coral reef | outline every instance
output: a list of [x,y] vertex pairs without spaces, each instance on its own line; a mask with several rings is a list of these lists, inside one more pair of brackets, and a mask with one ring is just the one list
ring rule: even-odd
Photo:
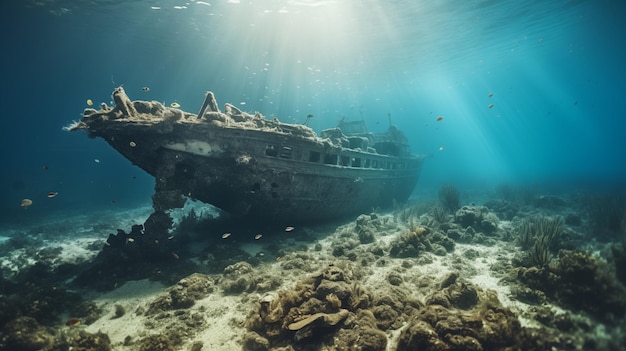
[[[556,263],[546,267],[520,268],[516,270],[517,279],[531,289],[540,292],[532,293],[539,296],[543,294],[550,300],[574,310],[588,313],[596,318],[603,320],[615,318],[623,318],[626,314],[626,287],[618,281],[612,268],[608,264],[600,262],[589,254],[577,251],[562,250]],[[513,291],[519,293],[520,289]],[[521,299],[525,299],[522,294]]]
[[30,317],[20,317],[7,324],[0,331],[0,350],[5,351],[59,351],[63,350],[84,351],[107,351],[111,350],[110,340],[106,334],[98,333],[92,334],[79,329],[75,329],[71,328],[60,331],[41,325],[34,319]]
[[143,337],[137,340],[133,340],[130,334],[124,344],[136,346],[138,350],[162,351],[178,350],[183,343],[197,334],[200,329],[207,326],[206,307],[194,308],[196,302],[205,298],[214,292],[216,288],[213,278],[205,274],[195,273],[182,279],[172,287],[168,288],[166,293],[157,297],[144,308],[140,307],[135,313],[148,317],[144,321],[145,326],[151,330],[158,327],[162,330],[161,334],[154,334]]
[[[325,345],[329,347],[335,347],[341,331],[342,339],[354,340],[353,349],[384,350],[386,346],[386,340],[382,343],[381,334],[370,328],[376,323],[370,317],[368,325],[362,325],[363,321],[355,317],[359,309],[369,307],[371,300],[371,294],[350,281],[342,270],[335,266],[330,266],[321,272],[297,284],[293,290],[283,290],[277,294],[267,295],[261,299],[257,309],[251,312],[246,323],[249,332],[244,336],[244,350],[274,350],[292,345],[300,350],[316,350]],[[359,338],[357,331],[367,331],[368,338]]]
[[209,276],[202,274],[196,273],[182,279],[175,285],[169,288],[167,294],[161,296],[151,303],[145,315],[153,315],[165,311],[190,308],[194,305],[195,301],[204,298],[214,291],[214,282]]
[[[57,247],[30,248],[45,241],[16,238],[4,242],[1,253],[20,249],[19,262],[33,256],[39,263],[24,265],[15,276],[6,268],[0,278],[0,351],[33,350],[52,351],[71,350],[174,350],[235,349],[267,351],[352,350],[620,350],[626,340],[623,323],[626,316],[626,241],[597,242],[591,233],[595,224],[588,213],[547,195],[525,202],[517,194],[501,195],[514,200],[496,199],[484,205],[465,205],[450,213],[439,204],[407,204],[390,213],[367,213],[337,228],[310,228],[270,225],[260,228],[190,212],[166,241],[161,262],[154,255],[143,260],[143,245],[152,245],[142,226],[134,226],[130,233],[117,231],[93,263],[64,263]],[[81,287],[114,289],[128,280],[149,278],[170,286],[160,293],[152,291],[136,305],[120,300],[85,300]],[[121,336],[118,329],[99,328],[131,322],[136,324],[137,330]],[[516,300],[505,305],[497,297]],[[263,233],[263,239],[254,240],[255,233]],[[181,256],[176,260],[170,250]]]
[[390,245],[389,254],[392,257],[406,258],[407,257],[417,257],[424,252],[431,252],[437,255],[443,256],[454,250],[454,241],[442,232],[433,230],[425,226],[415,226],[413,229],[409,228],[408,232],[394,240]]
[[238,262],[225,268],[223,274],[223,279],[221,283],[225,293],[230,294],[235,294],[245,292],[254,292],[252,291],[263,292],[268,291],[279,286],[281,282],[280,278],[260,273],[253,269],[252,265],[246,262]]
[[398,343],[398,350],[418,349],[433,350],[493,350],[511,348],[521,348],[532,339],[521,326],[515,314],[501,305],[494,293],[489,291],[485,292],[473,286],[458,282],[454,282],[434,295],[427,299],[427,305],[412,318],[407,327],[403,330]]
[[490,212],[486,206],[463,206],[455,212],[455,222],[459,224],[462,228],[466,228],[470,226],[475,229],[481,231],[486,234],[493,234],[497,229],[498,219],[496,215]]
[[168,336],[162,335],[151,335],[141,339],[138,343],[138,351],[173,351],[177,350],[175,343],[172,342]]
[[[49,325],[59,321],[61,314],[71,312],[82,318],[87,316],[86,310],[81,310],[86,304],[81,294],[74,291],[69,290],[60,283],[53,279],[62,279],[67,273],[59,273],[59,268],[54,268],[42,263],[38,263],[26,269],[15,276],[12,281],[0,279],[0,327],[13,323],[20,318],[31,318],[38,323]],[[93,316],[98,315],[97,311],[91,310]]]
[[50,328],[45,327],[39,324],[34,318],[28,317],[20,317],[6,324],[2,331],[2,338],[0,341],[0,350],[41,350],[50,349],[54,343],[54,331]]
[[360,243],[363,244],[374,242],[377,233],[386,226],[381,217],[374,213],[367,215],[361,215],[357,217],[355,225],[355,231],[357,232]]
[[79,329],[73,329],[71,328],[61,333],[59,345],[53,348],[54,351],[59,350],[86,351],[108,351],[113,349],[108,335],[99,332],[95,333],[89,333]]
[[[359,350],[386,350],[388,346],[400,350],[416,349],[433,350],[455,350],[540,349],[531,333],[522,328],[515,314],[500,304],[494,292],[482,290],[460,280],[458,274],[449,274],[440,284],[440,289],[427,297],[425,305],[411,299],[401,291],[378,295],[351,284],[342,270],[335,266],[331,266],[295,286],[294,290],[284,290],[275,295],[266,295],[255,310],[251,312],[246,323],[248,330],[244,337],[244,350],[280,350],[291,347],[300,350],[344,349]],[[389,345],[385,331],[402,330],[396,345]]]

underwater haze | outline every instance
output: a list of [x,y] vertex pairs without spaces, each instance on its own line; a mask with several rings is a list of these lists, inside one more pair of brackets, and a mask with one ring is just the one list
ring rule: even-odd
[[[316,132],[335,126],[339,120],[365,120],[370,131],[384,131],[391,122],[406,133],[413,153],[428,155],[414,196],[432,196],[443,183],[451,183],[463,190],[492,189],[501,184],[530,184],[551,191],[615,188],[626,180],[626,121],[623,108],[626,97],[626,42],[620,35],[626,32],[623,3],[616,1],[418,1],[294,0],[282,1],[218,0],[194,1],[42,1],[2,1],[0,31],[4,46],[0,67],[2,81],[0,133],[2,171],[0,175],[0,221],[31,221],[44,216],[116,207],[121,210],[149,204],[155,181],[99,139],[88,140],[83,133],[68,133],[61,128],[80,118],[88,100],[110,104],[112,89],[122,85],[131,99],[179,103],[182,109],[197,114],[207,90],[213,91],[220,105],[229,102],[243,110],[294,123],[304,123],[310,113],[313,117],[309,124]],[[19,206],[23,198],[33,199],[33,205],[25,209]],[[59,192],[55,198],[47,199],[48,192]]]

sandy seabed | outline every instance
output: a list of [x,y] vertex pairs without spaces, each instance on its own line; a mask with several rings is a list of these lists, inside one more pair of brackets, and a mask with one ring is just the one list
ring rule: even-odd
[[[160,270],[144,272],[142,280],[111,279],[111,287],[105,290],[75,285],[74,278],[50,283],[80,294],[84,300],[98,307],[99,313],[89,319],[70,309],[41,323],[51,327],[49,335],[60,335],[65,330],[80,330],[90,334],[106,334],[113,350],[359,350],[398,350],[421,346],[427,348],[442,342],[441,350],[461,349],[437,321],[433,321],[432,332],[440,334],[429,341],[417,341],[421,332],[413,327],[435,305],[465,317],[484,309],[506,309],[517,322],[512,323],[533,342],[512,340],[493,345],[478,332],[459,331],[466,342],[479,343],[477,350],[516,348],[531,344],[533,350],[548,346],[554,349],[619,349],[625,340],[624,303],[594,308],[576,298],[578,291],[605,301],[624,298],[624,282],[619,281],[619,233],[615,242],[589,239],[594,220],[574,198],[552,198],[543,202],[514,206],[500,200],[482,206],[468,205],[442,215],[440,204],[415,202],[392,211],[366,214],[341,223],[302,227],[265,233],[256,240],[254,229],[235,231],[223,239],[224,230],[212,231],[201,205],[196,204],[194,218],[188,216],[189,207],[174,216],[181,224],[172,233],[188,240],[172,265],[185,261],[198,270],[194,274],[182,269],[179,277],[170,271],[167,279],[159,279]],[[78,267],[90,265],[104,246],[107,234],[143,222],[151,211],[148,207],[122,213],[106,212],[68,218],[25,228],[10,228],[4,231],[0,243],[3,253],[0,263],[4,279],[8,281],[41,262],[53,269],[68,264]],[[532,258],[534,246],[523,248],[520,237],[524,219],[541,218],[564,218],[560,241],[548,251],[549,259],[544,265]],[[567,281],[565,260],[583,271],[588,268],[578,266],[592,264],[604,281]],[[372,318],[370,332],[379,338],[384,334],[385,342],[366,343],[349,335],[348,330],[358,330],[360,321]],[[468,305],[454,297],[455,291],[477,298]],[[569,296],[553,290],[555,281],[573,292]],[[223,250],[232,250],[231,260],[217,258]],[[318,314],[311,323],[300,329],[298,322]],[[593,284],[609,284],[612,288],[593,291]],[[321,296],[318,292],[326,280],[331,288]],[[11,329],[6,326],[3,333],[5,350]],[[324,278],[330,268],[342,278]],[[541,278],[550,274],[557,276],[544,285]],[[368,298],[354,302],[356,290]],[[613,308],[614,316],[602,316],[607,308]],[[78,326],[65,325],[73,318],[80,321]],[[342,296],[342,285],[351,291]],[[337,325],[326,321],[338,317]],[[497,296],[497,302],[484,302]],[[193,234],[179,232],[184,228]]]

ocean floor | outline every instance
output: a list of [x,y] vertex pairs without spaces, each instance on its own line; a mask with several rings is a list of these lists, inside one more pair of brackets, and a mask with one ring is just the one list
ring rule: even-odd
[[501,190],[479,204],[463,203],[442,194],[440,201],[413,201],[392,210],[363,214],[351,220],[316,226],[292,226],[291,222],[254,225],[221,219],[213,209],[194,202],[172,214],[176,225],[158,240],[134,225],[143,223],[152,212],[150,206],[122,212],[108,211],[3,229],[0,235],[0,350],[419,350],[623,350],[626,343],[626,224],[623,199],[608,195],[541,196]]

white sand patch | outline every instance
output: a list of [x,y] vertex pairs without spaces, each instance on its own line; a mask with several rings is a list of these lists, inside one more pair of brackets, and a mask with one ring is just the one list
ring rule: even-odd
[[[136,313],[138,307],[142,307],[144,311],[158,297],[166,293],[167,289],[164,285],[146,280],[128,282],[111,292],[96,297],[92,300],[106,311],[104,315],[99,319],[84,329],[88,332],[94,333],[99,331],[108,334],[115,350],[128,351],[136,349],[136,345],[124,345],[125,339],[130,336],[134,342],[150,335],[166,333],[164,329],[171,320],[167,318],[160,320],[155,315],[147,316]],[[203,350],[241,350],[241,340],[246,331],[244,323],[254,304],[261,298],[260,294],[225,295],[220,291],[216,291],[205,298],[196,301],[194,305],[185,311],[190,314],[200,314],[207,323],[192,337],[184,340],[184,344],[178,347],[179,350],[188,350],[195,341],[203,342]],[[277,264],[256,268],[271,271],[274,276],[281,270]],[[116,305],[122,306],[126,312],[122,317],[115,318]],[[287,278],[284,285],[291,285],[301,277],[292,277]]]
[[[93,244],[100,240],[104,243],[109,233],[116,233],[118,228],[129,232],[133,224],[142,224],[152,211],[151,205],[121,212],[117,210],[110,210],[94,212],[66,217],[51,217],[33,224],[13,228],[0,237],[0,245],[13,237],[17,239],[25,239],[23,245],[28,245],[28,248],[19,248],[3,255],[0,259],[0,269],[15,273],[33,265],[44,258],[38,255],[42,252],[44,256],[52,253],[55,248],[60,250],[56,257],[44,257],[53,266],[57,266],[64,263],[79,264],[90,260],[98,254],[100,247]],[[33,257],[32,252],[38,253]]]
[[528,310],[531,306],[527,304],[510,298],[512,295],[509,286],[499,284],[501,278],[493,276],[493,272],[491,272],[491,267],[497,265],[502,259],[502,255],[509,263],[515,254],[503,246],[511,244],[499,242],[496,246],[488,246],[464,244],[456,244],[455,251],[462,255],[466,251],[470,249],[479,252],[479,257],[472,261],[472,268],[477,272],[467,279],[467,280],[481,288],[495,291],[502,305],[509,308],[516,313],[523,327],[542,327],[539,323],[523,317],[522,314]]
[[[26,249],[18,249],[12,251],[5,255],[0,258],[0,267],[5,275],[17,274],[21,270],[25,267],[31,266],[38,262],[35,258],[26,254]],[[10,272],[9,274],[6,272]]]
[[402,235],[408,232],[408,228],[403,228],[401,229],[391,233],[387,232],[383,233],[386,235],[379,236],[377,239],[377,243],[384,246],[388,247],[391,243]]
[[[89,261],[97,255],[99,251],[88,248],[99,239],[90,238],[79,238],[74,240],[66,241],[59,240],[49,241],[46,240],[39,242],[40,246],[35,248],[34,252],[41,252],[45,249],[54,251],[58,248],[61,252],[51,259],[50,263],[52,267],[67,263],[72,264],[79,264]],[[0,268],[16,273],[37,263],[42,257],[32,256],[33,248],[12,250],[0,259]]]
[[[188,342],[190,346],[194,341],[201,341],[203,344],[203,350],[210,350],[239,351],[242,349],[241,340],[246,331],[244,326],[244,322],[253,304],[242,304],[240,296],[224,296],[220,293],[215,293],[207,298],[196,302],[192,309],[203,309],[203,313],[206,317],[209,325]],[[188,346],[180,349],[187,350]]]
[[[456,243],[454,253],[443,256],[438,256],[427,252],[421,253],[419,258],[407,258],[401,259],[385,256],[386,264],[381,266],[378,265],[371,267],[373,273],[362,280],[363,284],[369,287],[390,286],[388,278],[389,274],[405,271],[401,264],[405,260],[412,260],[412,266],[408,269],[408,273],[401,273],[402,276],[431,277],[434,282],[438,282],[450,273],[458,271],[459,265],[454,263],[467,251],[472,250],[478,252],[478,257],[473,260],[464,260],[470,263],[459,271],[460,277],[481,288],[495,291],[502,305],[509,308],[516,313],[523,326],[528,327],[541,327],[538,322],[525,318],[521,315],[532,306],[511,298],[510,286],[500,284],[501,277],[495,276],[492,267],[496,266],[503,261],[511,262],[515,252],[509,247],[512,243],[498,242],[495,246]],[[383,236],[379,233],[375,244],[387,247],[405,233],[405,227],[391,231],[386,231]],[[331,242],[337,238],[344,227],[351,229],[352,223],[340,228],[332,235],[319,241],[328,252],[331,250]],[[421,296],[420,292],[416,291],[413,296],[423,301],[424,296]],[[510,221],[503,225],[510,226]],[[433,262],[423,264],[429,260]]]
[[387,336],[387,342],[386,351],[396,351],[395,344],[396,346],[400,338],[402,331],[409,325],[405,321],[399,329],[393,330],[390,331]]
[[151,206],[144,206],[136,208],[120,210],[116,209],[93,211],[88,212],[84,214],[75,214],[67,216],[52,216],[40,218],[35,222],[22,225],[16,226],[6,231],[6,236],[25,235],[29,235],[33,237],[51,238],[66,238],[70,240],[75,238],[86,237],[100,237],[105,238],[110,233],[115,233],[117,229],[130,230],[133,224],[143,224],[153,210]]
[[438,256],[433,254],[427,253],[423,253],[422,256],[428,256],[432,259],[432,263],[420,265],[417,265],[415,268],[420,275],[425,276],[431,276],[437,279],[441,279],[451,272],[450,265],[445,262],[452,256]]
[[[143,322],[144,317],[135,313],[138,306],[145,306],[164,291],[164,286],[160,283],[150,281],[146,280],[132,281],[127,282],[117,289],[108,293],[98,296],[92,300],[105,311],[104,315],[93,323],[85,327],[85,330],[90,333],[101,332],[108,334],[114,347],[122,347],[124,343],[124,339],[129,336],[136,340],[143,336],[150,335],[151,331],[146,329]],[[115,305],[121,305],[126,312],[123,316],[115,319]]]
[[59,256],[59,261],[54,263],[76,263],[74,264],[82,263],[88,261],[92,259],[97,255],[99,251],[88,248],[100,239],[88,238],[81,238],[67,242],[62,242],[55,245],[61,248],[62,252]]

